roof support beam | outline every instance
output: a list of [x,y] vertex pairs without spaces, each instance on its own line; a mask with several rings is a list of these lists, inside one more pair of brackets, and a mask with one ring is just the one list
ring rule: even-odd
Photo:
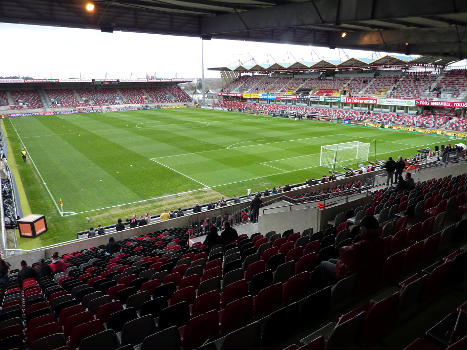
[[[280,29],[289,28],[295,26],[301,26],[323,24],[335,24],[337,8],[340,4],[339,15],[339,23],[349,23],[374,19],[387,20],[408,17],[437,15],[454,13],[467,10],[467,3],[463,0],[442,1],[438,0],[416,0],[412,1],[400,0],[382,1],[364,0],[348,0],[344,1],[334,0],[315,0],[304,3],[295,3],[247,11],[242,14],[242,19],[251,30],[257,30],[273,28]],[[237,16],[228,14],[204,18],[202,22],[202,35],[208,35],[232,33],[243,31],[244,25]]]

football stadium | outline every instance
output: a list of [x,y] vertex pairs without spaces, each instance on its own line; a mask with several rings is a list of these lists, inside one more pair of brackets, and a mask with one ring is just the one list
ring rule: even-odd
[[[467,7],[465,2],[416,1],[409,3],[396,0],[384,5],[374,0],[334,1],[129,1],[61,2],[53,0],[4,0],[0,6],[0,22],[96,30],[112,35],[116,31],[201,38],[201,44],[215,38],[339,49],[339,57],[263,62],[255,60],[205,67],[202,45],[202,78],[124,77],[106,76],[70,78],[3,74],[0,60],[1,243],[0,248],[0,349],[38,350],[267,349],[291,350],[332,349],[465,349],[467,345],[466,257],[467,173],[467,76],[465,35]],[[206,88],[205,73],[218,75],[219,89]],[[173,53],[166,49],[159,53],[170,58]]]

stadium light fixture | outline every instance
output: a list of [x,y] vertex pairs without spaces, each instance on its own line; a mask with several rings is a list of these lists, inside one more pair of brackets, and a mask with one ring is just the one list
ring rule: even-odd
[[346,38],[347,34],[348,33],[344,31],[344,32],[341,33],[341,37],[342,39]]
[[92,2],[87,2],[85,6],[86,11],[91,13],[94,12],[95,8],[95,4]]

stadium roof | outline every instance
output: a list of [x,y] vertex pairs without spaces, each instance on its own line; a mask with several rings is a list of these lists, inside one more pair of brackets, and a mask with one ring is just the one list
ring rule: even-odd
[[393,0],[387,1],[367,0],[199,0],[94,0],[97,9],[92,13],[84,12],[85,0],[0,0],[0,22],[49,25],[98,29],[108,32],[116,30],[201,37],[207,39],[213,38],[310,45],[434,56],[466,57],[466,37],[467,5],[465,0]]
[[443,67],[447,65],[458,61],[458,59],[451,57],[429,56],[420,56],[415,58],[403,55],[386,55],[382,57],[374,60],[366,58],[350,58],[342,62],[335,60],[322,60],[318,62],[275,63],[267,65],[254,64],[254,66],[222,67],[209,68],[209,70],[220,71],[257,72],[290,71],[303,71],[318,70],[339,69],[343,70],[350,69],[368,69],[392,67],[395,68],[408,68],[412,66],[439,67]]

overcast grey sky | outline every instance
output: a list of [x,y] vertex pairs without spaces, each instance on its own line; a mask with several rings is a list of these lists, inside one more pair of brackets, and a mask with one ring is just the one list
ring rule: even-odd
[[[1,52],[0,61],[0,76],[18,75],[39,78],[70,78],[75,77],[90,78],[115,78],[145,77],[146,73],[163,78],[175,77],[194,78],[201,76],[201,39],[195,38],[121,32],[105,33],[95,30],[75,29],[55,27],[20,25],[0,23]],[[204,41],[205,68],[212,67],[237,65],[241,62],[245,64],[281,62],[314,61],[321,59],[337,59],[343,60],[349,57],[360,57],[377,58],[382,55],[366,51],[342,50],[318,47],[225,40]],[[206,77],[219,77],[219,72],[206,71]]]

